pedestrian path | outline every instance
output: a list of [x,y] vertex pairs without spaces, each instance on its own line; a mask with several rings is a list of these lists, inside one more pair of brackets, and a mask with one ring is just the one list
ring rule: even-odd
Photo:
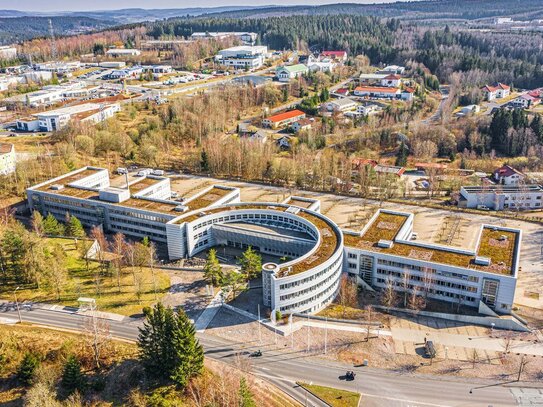
[[195,328],[197,332],[203,333],[207,328],[220,309],[222,305],[222,293],[220,290],[204,310],[199,317],[195,322]]

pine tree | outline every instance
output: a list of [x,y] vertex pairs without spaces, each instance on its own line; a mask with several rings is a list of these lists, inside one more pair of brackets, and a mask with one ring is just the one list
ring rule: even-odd
[[202,171],[207,172],[209,171],[209,163],[207,154],[205,150],[202,150],[201,155],[200,166]]
[[40,364],[40,358],[35,354],[30,352],[26,352],[18,368],[17,372],[17,376],[22,383],[26,385],[31,384],[32,380],[37,369]]
[[148,308],[144,309],[146,320],[140,331],[138,342],[140,350],[140,359],[147,373],[152,377],[171,380],[181,388],[185,387],[191,377],[199,374],[203,368],[203,349],[196,338],[194,327],[183,310],[179,310],[176,314],[170,307],[166,308],[159,302],[153,309]]
[[216,256],[216,249],[211,249],[208,254],[208,255],[204,269],[204,276],[206,281],[210,284],[216,287],[221,286],[223,279],[223,274],[222,269]]
[[402,141],[398,151],[395,163],[396,166],[400,166],[402,167],[407,165],[408,151],[407,147],[406,147],[404,142]]
[[239,261],[241,268],[241,272],[245,275],[247,279],[251,279],[255,277],[260,273],[262,269],[262,265],[261,256],[250,247],[243,253],[243,254]]
[[83,227],[80,221],[77,217],[73,216],[70,216],[66,226],[66,234],[69,236],[77,238],[81,238],[85,236],[85,232]]
[[59,236],[63,235],[64,233],[64,226],[60,223],[57,220],[51,213],[49,213],[43,222],[43,230],[46,235]]
[[84,383],[84,379],[83,375],[81,371],[81,366],[78,360],[74,355],[70,355],[65,363],[62,378],[61,384],[70,394],[76,390],[82,390]]
[[239,407],[256,407],[256,403],[255,402],[252,394],[247,384],[245,377],[240,378],[239,397]]

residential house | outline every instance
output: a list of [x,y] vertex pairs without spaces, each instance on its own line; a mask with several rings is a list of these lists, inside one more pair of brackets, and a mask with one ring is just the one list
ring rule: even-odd
[[334,96],[343,97],[349,96],[350,92],[348,88],[341,88],[332,92],[333,97]]
[[137,49],[118,48],[114,48],[106,51],[106,56],[115,58],[118,57],[128,57],[139,56],[141,53],[141,51]]
[[471,105],[470,105],[462,107],[461,109],[457,114],[457,116],[466,116],[472,114],[479,113],[480,111],[480,106],[478,105],[473,105],[475,104]]
[[415,89],[414,88],[406,87],[401,91],[400,95],[400,99],[407,101],[412,101],[415,93]]
[[402,78],[399,75],[395,74],[390,74],[381,79],[381,86],[397,88],[400,87]]
[[263,119],[262,123],[263,127],[274,128],[284,127],[289,125],[297,121],[306,117],[305,113],[299,110],[293,110],[271,116]]
[[157,78],[163,75],[168,74],[173,72],[173,69],[171,65],[152,65],[148,66],[142,66],[143,72],[151,72],[155,78]]
[[323,51],[320,55],[321,57],[330,58],[330,59],[342,62],[346,61],[348,57],[348,55],[347,51]]
[[516,98],[512,101],[510,102],[513,107],[518,108],[524,109],[528,109],[537,105],[541,102],[541,98],[531,95],[530,93],[526,93]]
[[140,66],[132,66],[134,67],[130,67],[122,69],[118,69],[114,70],[109,74],[109,78],[112,79],[119,79],[138,78],[143,72],[143,68]]
[[334,99],[326,103],[325,106],[328,111],[335,112],[333,111],[340,112],[344,112],[351,111],[356,109],[358,104],[357,102],[349,98],[337,98],[339,99]]
[[358,81],[360,85],[365,86],[363,85],[369,86],[380,85],[382,80],[391,74],[378,74],[374,73],[372,74],[362,74],[358,77]]
[[230,67],[234,69],[246,69],[248,70],[257,69],[263,66],[268,50],[266,46],[236,46],[225,49],[219,51],[215,58],[216,62],[225,67]]
[[362,104],[358,105],[356,110],[359,114],[367,116],[379,113],[382,109],[382,107],[378,105],[369,103],[371,104]]
[[248,139],[252,141],[263,143],[267,141],[269,136],[267,131],[263,130],[264,129],[260,129],[255,132],[247,136]]
[[14,172],[16,167],[16,159],[15,148],[13,144],[4,143],[0,143],[0,175],[6,175]]
[[13,46],[0,46],[0,60],[8,60],[15,59],[17,56],[17,50],[18,49]]
[[276,71],[276,76],[280,82],[288,82],[292,79],[294,79],[308,73],[309,69],[306,65],[302,64],[297,64],[295,65],[278,67]]
[[526,179],[526,175],[514,168],[508,165],[503,165],[503,166],[494,170],[493,174],[493,178],[496,183],[503,185],[517,185],[522,182]]
[[327,73],[327,72],[331,73],[334,69],[335,65],[332,60],[324,60],[320,61],[316,61],[308,63],[308,69],[313,72],[320,72]]
[[292,144],[292,141],[293,137],[288,135],[283,135],[276,140],[277,145],[282,149],[290,149]]
[[54,72],[58,74],[66,74],[72,72],[81,68],[81,63],[78,61],[61,62],[57,61],[48,61],[50,62],[39,63],[34,65],[34,70],[39,71],[43,71]]
[[378,71],[379,74],[394,74],[403,75],[405,72],[406,67],[395,65],[390,65]]
[[486,85],[481,89],[484,95],[486,101],[490,101],[507,97],[510,93],[510,87],[499,82],[492,85]]
[[314,121],[308,118],[304,118],[295,122],[291,125],[291,129],[296,133],[298,133],[302,131],[307,131],[311,129]]

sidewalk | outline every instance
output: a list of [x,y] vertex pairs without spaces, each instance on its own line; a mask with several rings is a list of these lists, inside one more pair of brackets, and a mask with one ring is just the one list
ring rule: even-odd
[[198,319],[195,322],[195,328],[197,332],[203,333],[207,328],[220,309],[222,305],[222,293],[220,290],[200,315]]

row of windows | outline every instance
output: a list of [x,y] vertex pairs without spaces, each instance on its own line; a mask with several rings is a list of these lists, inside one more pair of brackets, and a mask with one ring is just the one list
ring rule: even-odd
[[445,277],[456,278],[472,282],[479,282],[479,277],[471,276],[459,273],[437,270],[433,268],[428,267],[424,267],[408,264],[398,262],[389,260],[382,259],[378,259],[378,264],[392,267],[399,268],[405,270],[412,270],[424,272],[426,273],[440,275]]
[[[439,296],[443,297],[452,298],[458,300],[470,302],[475,302],[477,298],[470,296],[444,291],[431,288],[425,290],[423,286],[408,284],[407,289],[411,291],[415,289],[418,291],[424,291],[433,296]],[[405,291],[404,285],[400,282],[392,281],[392,285],[396,286]],[[377,282],[384,285],[388,284],[388,280],[382,278],[378,278]]]
[[[426,282],[424,277],[415,275],[410,275],[409,278],[410,281],[415,281],[424,282],[427,286],[436,285],[475,293],[478,291],[477,287],[462,285],[464,284],[457,284],[446,281],[434,279],[428,279]],[[403,273],[378,268],[377,271],[378,274],[386,275],[390,275],[398,278],[403,280],[405,278],[405,274]]]
[[111,225],[110,229],[117,231],[122,231],[129,235],[144,236],[146,236],[152,239],[161,241],[165,241],[165,239],[164,234],[160,234],[151,232],[142,232],[141,229],[137,229],[129,227],[122,226],[117,224],[113,225]]
[[199,242],[195,245],[195,248],[197,248],[207,245],[209,243],[208,239],[204,239],[206,240],[203,240]]
[[324,285],[325,285],[330,281],[336,277],[332,274],[324,280],[319,283],[300,291],[293,292],[293,293],[281,296],[280,295],[280,300],[282,301],[286,301],[291,299],[294,298],[302,296],[310,292],[318,290],[318,289]]
[[139,222],[131,220],[110,216],[110,220],[112,223],[125,225],[125,224],[143,227],[158,230],[166,232],[165,231],[165,226],[161,225],[156,225],[151,223]]
[[338,262],[342,259],[338,259],[331,265],[324,269],[319,272],[307,277],[300,280],[297,280],[289,283],[281,284],[279,288],[282,290],[304,285],[309,282],[320,277],[336,267]]
[[[331,291],[333,291],[333,297],[337,289],[337,286],[341,277],[340,274],[333,283],[326,290],[319,293],[309,298],[296,303],[287,305],[282,307],[280,307],[280,311],[284,312],[293,309],[298,308],[306,304],[312,303],[318,298],[328,294]],[[330,299],[326,299],[321,303],[325,303]]]
[[348,258],[351,259],[357,259],[358,257],[358,255],[354,253],[349,252],[348,254]]
[[130,211],[119,209],[110,209],[109,211],[110,213],[125,216],[131,218],[136,218],[162,223],[167,223],[170,219],[159,216]]

